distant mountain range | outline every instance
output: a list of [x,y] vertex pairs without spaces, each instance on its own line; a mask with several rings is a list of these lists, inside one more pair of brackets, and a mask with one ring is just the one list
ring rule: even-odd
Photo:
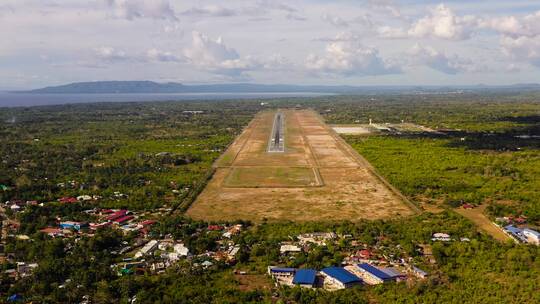
[[234,84],[185,85],[180,83],[160,83],[149,81],[98,81],[94,82],[80,82],[57,86],[53,86],[27,91],[23,93],[78,94],[99,94],[162,93],[275,93],[298,92],[326,93],[347,94],[359,94],[389,92],[399,93],[442,92],[480,91],[485,90],[521,90],[525,91],[540,90],[540,84],[519,84],[504,86],[488,86],[484,85],[466,86],[336,86],[314,85],[287,85],[277,84],[273,85],[244,83]]

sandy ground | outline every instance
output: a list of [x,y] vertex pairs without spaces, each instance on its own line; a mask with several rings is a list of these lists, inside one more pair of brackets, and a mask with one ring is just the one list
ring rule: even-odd
[[337,133],[340,134],[356,135],[369,134],[372,132],[368,129],[369,128],[357,126],[359,127],[339,126],[335,126],[331,128]]
[[466,209],[460,208],[454,209],[457,213],[465,217],[473,222],[483,231],[487,233],[497,240],[504,241],[512,239],[508,236],[499,228],[493,223],[484,215],[484,211],[487,206],[488,205],[484,204],[480,206],[472,209]]
[[[410,215],[416,212],[403,199],[401,195],[374,173],[373,168],[335,133],[332,129],[325,124],[317,113],[307,110],[285,110],[285,153],[270,153],[266,152],[275,112],[260,112],[244,131],[216,163],[217,172],[187,213],[192,218],[210,220],[226,220],[243,219],[257,222],[264,219],[304,221],[317,220],[343,220],[376,219]],[[310,168],[304,172],[314,172],[317,182],[313,184],[313,176],[304,178],[294,177],[296,183],[305,180],[306,184],[296,184],[292,188],[283,185],[292,174],[282,174],[293,168]],[[239,168],[251,168],[249,174],[238,174]],[[263,169],[264,167],[281,168],[277,170]],[[241,176],[249,177],[244,183]],[[253,169],[260,173],[253,175]]]

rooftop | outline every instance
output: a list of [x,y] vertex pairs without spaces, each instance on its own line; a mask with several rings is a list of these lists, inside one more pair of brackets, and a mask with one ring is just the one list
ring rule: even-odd
[[329,267],[321,270],[320,271],[344,284],[356,282],[361,282],[362,280],[353,274],[343,268],[339,267]]
[[275,267],[270,269],[271,272],[294,272],[297,270],[294,268],[285,268]]
[[382,280],[387,280],[392,279],[392,276],[373,266],[369,264],[365,263],[361,264],[358,264],[357,267],[364,270],[374,276]]
[[293,284],[308,284],[312,285],[315,283],[316,277],[316,270],[310,269],[301,269],[297,270],[293,280]]

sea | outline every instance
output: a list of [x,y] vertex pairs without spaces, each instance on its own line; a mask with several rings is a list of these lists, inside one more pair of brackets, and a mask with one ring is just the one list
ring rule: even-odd
[[153,93],[143,94],[51,94],[0,92],[0,107],[24,107],[54,105],[105,102],[136,102],[159,101],[181,101],[204,100],[220,100],[243,99],[263,99],[325,96],[336,95],[332,93],[293,92],[249,93],[175,93],[157,94]]

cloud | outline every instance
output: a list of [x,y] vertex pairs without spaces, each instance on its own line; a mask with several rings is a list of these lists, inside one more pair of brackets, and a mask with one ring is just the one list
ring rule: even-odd
[[221,6],[213,5],[207,5],[209,6],[197,7],[193,7],[181,13],[182,15],[202,17],[222,17],[235,16],[239,13],[232,9],[226,8]]
[[332,75],[349,76],[368,76],[390,74],[401,73],[401,69],[398,67],[381,58],[377,49],[363,45],[358,41],[336,41],[328,44],[322,56],[311,54],[306,58],[305,65],[306,69],[313,72]]
[[253,5],[249,5],[238,7],[234,7],[232,6],[226,7],[219,5],[215,5],[195,6],[182,12],[180,15],[192,17],[222,17],[245,16],[250,16],[254,17],[266,15],[273,11],[277,11],[286,13],[285,17],[289,20],[304,21],[305,18],[297,14],[298,10],[296,8],[274,1],[261,1],[256,1]]
[[324,37],[313,39],[315,41],[332,42],[355,41],[359,41],[363,37],[362,36],[356,33],[350,31],[347,31],[339,33],[336,36],[332,37]]
[[120,50],[114,49],[116,48],[106,46],[102,46],[94,49],[96,57],[101,60],[113,62],[124,61],[128,60],[129,58],[125,52]]
[[486,28],[494,30],[504,35],[514,37],[518,37],[522,36],[531,37],[540,36],[540,11],[525,16],[521,18],[514,16],[505,16],[485,19],[485,18],[479,21],[479,27]]
[[459,73],[468,72],[475,72],[481,69],[475,66],[471,60],[464,59],[457,56],[456,55],[450,56],[431,47],[427,46],[426,47],[416,44],[408,53],[413,57],[416,64],[421,64],[426,65],[433,69],[446,74],[450,74],[454,75]]
[[453,40],[462,40],[470,38],[470,36],[476,25],[476,18],[472,16],[465,16],[461,17],[456,15],[452,10],[443,4],[441,4],[432,9],[430,14],[416,21],[408,31],[408,35],[414,37],[432,37]]
[[449,40],[465,40],[470,38],[473,32],[477,29],[479,20],[475,17],[470,15],[464,16],[458,16],[449,8],[442,3],[430,10],[429,14],[417,20],[407,27],[403,28],[387,26],[388,25],[380,26],[376,29],[379,37],[386,38],[435,38]]
[[109,7],[113,9],[113,13],[116,17],[131,20],[140,18],[144,18],[168,20],[172,20],[177,21],[178,19],[174,10],[168,0],[105,0]]
[[398,7],[393,1],[389,0],[368,0],[367,3],[369,7],[373,10],[378,11],[384,13],[389,13],[391,16],[396,17],[401,17],[401,13],[399,8]]
[[285,15],[285,17],[287,20],[298,21],[306,21],[307,19],[307,18],[293,13],[289,13]]
[[517,61],[524,61],[533,65],[540,68],[540,35],[534,37],[522,36],[515,38],[508,36],[503,36],[500,43],[504,54]]
[[192,43],[191,47],[184,50],[184,56],[194,65],[220,74],[235,75],[239,75],[255,67],[256,63],[250,58],[241,58],[235,49],[226,46],[221,37],[214,40],[199,32],[193,30],[192,35]]
[[151,48],[153,49],[149,49],[146,53],[146,57],[151,61],[158,62],[181,62],[183,61],[181,57],[174,54],[170,52],[164,51],[159,50],[155,48]]
[[322,15],[321,19],[326,22],[334,26],[339,27],[348,27],[349,25],[349,23],[344,19],[338,16],[332,16],[326,13]]
[[258,1],[257,2],[257,6],[264,9],[272,10],[285,11],[283,12],[294,13],[299,11],[295,8],[286,4],[272,0],[260,0]]
[[401,28],[395,28],[388,26],[381,26],[377,28],[377,32],[379,36],[380,37],[384,38],[397,39],[402,38],[406,38],[409,36],[408,35],[407,31]]
[[500,44],[502,52],[511,59],[516,62],[524,62],[540,68],[540,11],[520,17],[512,16],[506,16],[491,18],[484,18],[478,24],[482,28],[493,30],[500,34]]

